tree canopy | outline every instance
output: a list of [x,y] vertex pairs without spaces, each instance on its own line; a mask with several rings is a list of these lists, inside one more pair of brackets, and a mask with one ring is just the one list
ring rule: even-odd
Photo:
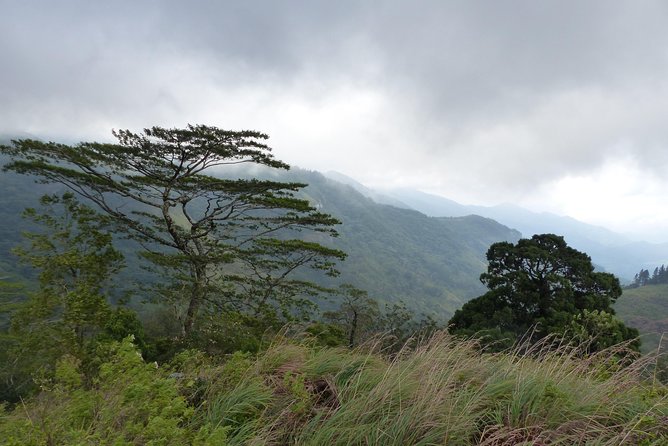
[[295,231],[310,230],[337,236],[333,226],[339,223],[334,217],[319,212],[294,194],[306,184],[240,179],[225,179],[212,176],[212,170],[243,163],[252,163],[287,170],[288,165],[274,158],[269,147],[263,143],[267,135],[253,131],[228,131],[201,125],[189,125],[182,129],[150,128],[139,134],[126,130],[114,131],[118,144],[87,142],[71,145],[25,139],[13,141],[11,145],[0,145],[0,152],[13,157],[5,169],[38,176],[44,182],[61,183],[113,219],[120,229],[140,243],[154,267],[167,270],[171,281],[160,283],[160,296],[173,302],[179,308],[183,335],[192,331],[202,311],[267,313],[269,307],[290,316],[306,303],[299,294],[317,292],[317,286],[292,279],[291,273],[298,268],[307,266],[335,276],[334,262],[344,258],[345,253],[292,236]]
[[[488,270],[479,278],[490,289],[487,293],[467,303],[455,313],[449,323],[451,331],[462,334],[481,334],[498,342],[500,346],[505,346],[526,335],[531,340],[537,340],[551,334],[568,334],[569,329],[580,333],[588,327],[601,326],[593,323],[583,323],[581,314],[591,315],[596,314],[599,319],[614,315],[613,304],[622,292],[618,279],[610,273],[595,272],[589,256],[568,246],[562,237],[551,234],[543,234],[520,240],[515,244],[504,242],[493,244],[487,252]],[[626,327],[621,322],[613,327],[618,332],[614,336],[607,332],[589,333],[593,336],[617,337],[620,341],[635,338],[638,334],[636,330]],[[605,341],[595,345],[608,345]]]

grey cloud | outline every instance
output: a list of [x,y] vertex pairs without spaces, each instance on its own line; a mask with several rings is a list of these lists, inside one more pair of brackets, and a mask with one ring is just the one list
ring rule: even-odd
[[[668,110],[665,98],[668,69],[668,5],[659,1],[426,1],[409,2],[307,1],[222,2],[218,1],[21,2],[0,0],[0,57],[4,63],[0,75],[0,125],[18,127],[23,121],[46,127],[86,121],[134,122],[141,116],[153,123],[193,112],[183,100],[195,83],[207,83],[204,88],[270,88],[298,93],[305,79],[316,79],[328,87],[355,85],[385,95],[387,107],[374,125],[396,135],[395,122],[403,122],[405,135],[393,150],[411,152],[418,158],[431,160],[424,170],[451,176],[473,188],[480,177],[498,182],[497,193],[515,190],[594,167],[619,152],[628,152],[658,171],[667,166],[663,118]],[[380,145],[383,141],[360,141],[360,147]],[[53,127],[56,134],[77,130]],[[59,110],[64,119],[48,121]],[[199,90],[196,100],[207,101],[206,95]],[[402,167],[399,153],[394,164]],[[22,129],[0,128],[4,132]]]

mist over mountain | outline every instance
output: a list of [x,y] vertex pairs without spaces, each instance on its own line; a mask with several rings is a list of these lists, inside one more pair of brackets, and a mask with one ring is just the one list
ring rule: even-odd
[[415,209],[402,201],[390,195],[376,191],[367,187],[355,180],[345,175],[335,171],[329,171],[322,174],[326,177],[334,180],[340,183],[350,186],[358,192],[367,197],[380,204],[384,204],[406,209]]
[[529,445],[668,446],[668,25],[668,1],[306,1],[0,1],[0,313],[0,445],[128,445]]
[[[360,192],[373,199],[380,197],[380,202],[388,203],[392,200],[402,206],[417,210],[429,216],[438,217],[460,217],[468,215],[478,215],[495,220],[504,225],[517,230],[525,237],[543,233],[553,233],[564,236],[569,245],[590,255],[593,261],[599,268],[617,275],[623,281],[629,282],[641,267],[650,268],[665,263],[668,258],[668,243],[652,243],[644,241],[635,241],[626,236],[600,226],[588,224],[567,216],[561,216],[545,212],[534,212],[512,204],[505,204],[488,207],[484,206],[464,205],[444,197],[409,189],[395,189],[379,192],[371,190],[349,178],[348,182]],[[339,178],[346,176],[338,174]]]

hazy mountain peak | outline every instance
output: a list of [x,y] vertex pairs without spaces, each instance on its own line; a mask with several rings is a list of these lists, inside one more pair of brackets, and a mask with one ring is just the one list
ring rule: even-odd
[[[564,236],[569,245],[590,255],[595,263],[601,268],[618,275],[624,280],[630,280],[641,267],[653,267],[668,261],[668,244],[658,244],[641,241],[634,241],[627,236],[600,226],[588,224],[569,216],[563,216],[548,212],[536,212],[508,202],[493,206],[485,206],[465,205],[445,197],[412,189],[401,188],[382,191],[384,195],[392,197],[411,208],[433,217],[461,217],[469,215],[477,215],[492,219],[510,228],[517,230],[525,237],[541,233],[553,233]],[[373,191],[353,179],[346,177],[349,183],[354,182],[367,191],[365,195],[374,199]]]
[[387,194],[371,189],[354,179],[346,175],[336,171],[328,171],[324,173],[325,177],[352,187],[360,193],[368,198],[370,198],[377,203],[384,204],[406,209],[413,209],[413,208],[401,200]]

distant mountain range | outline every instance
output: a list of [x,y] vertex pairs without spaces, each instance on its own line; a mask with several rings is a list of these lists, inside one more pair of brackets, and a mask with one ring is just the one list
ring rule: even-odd
[[569,245],[590,255],[594,263],[599,268],[617,275],[622,281],[629,282],[641,268],[652,268],[668,262],[668,243],[661,244],[633,241],[623,235],[599,226],[587,224],[572,218],[548,213],[538,213],[513,205],[507,204],[491,207],[463,205],[447,198],[410,189],[399,189],[380,192],[371,190],[353,179],[339,173],[328,172],[327,175],[347,184],[380,203],[417,210],[427,215],[437,217],[457,217],[469,215],[478,215],[493,219],[504,225],[517,230],[525,237],[541,233],[553,233],[564,236]]

